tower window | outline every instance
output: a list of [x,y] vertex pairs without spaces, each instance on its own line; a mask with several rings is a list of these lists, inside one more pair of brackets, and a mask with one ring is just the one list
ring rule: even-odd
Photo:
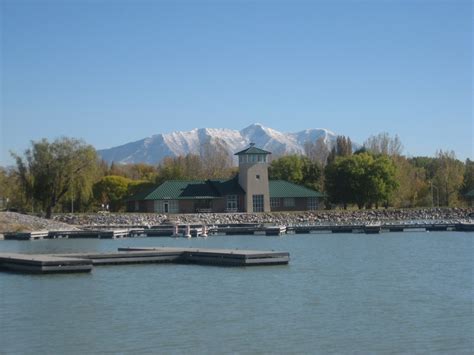
[[264,196],[262,195],[253,195],[253,212],[263,212],[264,210]]
[[256,175],[256,179],[259,180],[260,179],[260,175]]

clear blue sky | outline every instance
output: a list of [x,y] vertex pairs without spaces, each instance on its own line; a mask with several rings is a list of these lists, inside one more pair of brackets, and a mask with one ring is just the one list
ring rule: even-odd
[[155,134],[204,127],[242,129],[255,121],[287,133],[309,128],[326,128],[360,143],[373,134],[385,131],[400,137],[408,155],[434,155],[437,149],[454,150],[460,159],[473,158],[473,81],[472,1],[466,0],[280,1],[200,1],[30,0],[1,0],[1,144],[0,165],[12,163],[9,151],[23,152],[31,140],[52,139],[62,135],[80,138],[100,149],[119,145]]

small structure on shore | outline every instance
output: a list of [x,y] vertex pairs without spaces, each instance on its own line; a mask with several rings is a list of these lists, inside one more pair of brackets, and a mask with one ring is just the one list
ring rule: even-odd
[[469,202],[469,206],[474,207],[474,189],[470,191],[465,195]]

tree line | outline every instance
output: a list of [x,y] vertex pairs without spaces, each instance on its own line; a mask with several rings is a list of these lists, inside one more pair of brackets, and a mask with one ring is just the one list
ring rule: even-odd
[[[331,147],[322,139],[305,144],[305,154],[274,157],[269,166],[269,179],[283,179],[325,193],[326,207],[357,208],[444,206],[461,206],[467,203],[465,195],[474,188],[474,162],[468,159],[464,162],[457,159],[454,152],[439,150],[434,157],[407,157],[402,155],[403,147],[398,136],[390,137],[386,132],[368,138],[361,147],[355,150],[349,137],[339,136]],[[51,142],[45,139],[35,142],[21,155],[12,154],[17,166],[10,168],[0,168],[0,200],[5,208],[44,214],[48,218],[55,212],[80,212],[104,210],[124,211],[126,199],[141,191],[145,191],[167,180],[184,180],[230,178],[239,172],[223,146],[206,144],[201,149],[200,154],[165,158],[159,165],[137,164],[109,164],[99,158],[94,148],[83,141],[72,138],[61,138]]]

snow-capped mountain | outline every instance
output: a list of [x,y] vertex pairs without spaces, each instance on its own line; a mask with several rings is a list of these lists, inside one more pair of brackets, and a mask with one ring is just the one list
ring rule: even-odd
[[241,130],[202,128],[184,132],[174,132],[167,134],[159,134],[137,141],[98,151],[99,155],[107,162],[124,163],[137,163],[141,162],[151,164],[159,163],[165,157],[174,157],[189,154],[204,154],[203,149],[206,145],[219,146],[227,151],[231,155],[247,147],[250,143],[254,143],[258,147],[272,152],[273,156],[279,156],[287,154],[305,154],[304,145],[308,142],[316,142],[321,136],[329,149],[334,143],[337,136],[331,131],[324,129],[309,129],[294,133],[283,133],[256,123]]

